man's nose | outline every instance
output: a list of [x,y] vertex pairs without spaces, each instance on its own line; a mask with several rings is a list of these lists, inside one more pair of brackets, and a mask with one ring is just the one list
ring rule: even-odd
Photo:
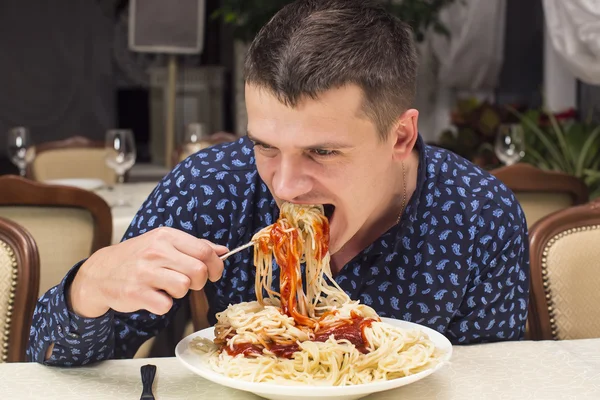
[[281,157],[281,162],[273,177],[273,185],[274,195],[278,198],[285,201],[292,201],[310,192],[313,188],[312,179],[307,175],[300,156],[289,156],[285,157]]

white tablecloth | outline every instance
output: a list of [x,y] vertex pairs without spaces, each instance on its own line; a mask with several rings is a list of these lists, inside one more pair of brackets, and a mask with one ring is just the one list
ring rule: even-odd
[[[555,342],[514,342],[456,347],[450,363],[434,374],[422,380],[398,389],[373,395],[365,398],[369,400],[423,400],[427,399],[452,400],[502,400],[511,399],[528,400],[600,400],[600,339]],[[46,367],[32,363],[0,364],[0,399],[140,399],[141,389],[140,367],[148,362],[157,366],[157,375],[154,384],[154,393],[157,400],[178,399],[227,399],[236,400],[257,399],[255,395],[223,387],[203,379],[188,370],[174,358],[107,361],[89,367],[71,368]]]
[[130,204],[125,206],[115,206],[111,207],[113,223],[113,229],[112,244],[120,242],[124,234],[138,210],[145,200],[155,187],[157,183],[152,183],[145,182],[141,183],[126,183],[122,185],[116,185],[114,189],[110,190],[105,187],[95,192],[106,200],[109,205],[113,205],[118,197],[121,192],[123,196]]

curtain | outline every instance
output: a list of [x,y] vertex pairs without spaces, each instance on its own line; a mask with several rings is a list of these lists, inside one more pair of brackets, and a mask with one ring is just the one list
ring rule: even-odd
[[600,1],[596,0],[543,0],[544,9],[547,31],[553,47],[565,62],[570,72],[576,77],[586,83],[596,85],[600,84]]
[[500,71],[503,63],[505,26],[506,0],[460,0],[443,10],[440,15],[441,20],[450,32],[450,37],[440,34],[429,33],[424,43],[419,44],[420,66],[416,107],[420,110],[420,131],[426,140],[434,140],[441,131],[449,126],[450,112],[458,96],[474,96],[480,98],[491,98],[498,84]]

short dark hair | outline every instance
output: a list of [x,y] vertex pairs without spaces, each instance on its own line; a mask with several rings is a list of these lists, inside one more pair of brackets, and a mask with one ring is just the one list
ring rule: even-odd
[[267,90],[285,104],[294,108],[303,97],[316,98],[325,91],[353,83],[361,88],[365,97],[362,111],[375,123],[382,139],[386,138],[389,130],[401,114],[412,106],[416,89],[417,57],[411,28],[388,12],[376,2],[365,0],[298,0],[284,7],[263,27],[252,42],[245,59],[245,79],[247,83]]

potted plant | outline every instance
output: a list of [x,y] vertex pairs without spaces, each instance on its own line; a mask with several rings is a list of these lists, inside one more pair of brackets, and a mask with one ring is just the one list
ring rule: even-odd
[[525,133],[525,156],[522,161],[546,170],[560,171],[577,177],[583,180],[589,188],[591,200],[600,196],[600,125],[589,121],[579,121],[573,109],[557,115],[545,111],[533,110],[523,113],[512,111],[518,117]]
[[498,128],[501,124],[518,122],[518,119],[503,106],[496,105],[486,101],[482,102],[474,98],[459,99],[451,112],[451,121],[452,127],[443,131],[434,145],[448,149],[465,158],[485,169],[492,169],[498,167],[500,163],[494,151],[494,142]]

